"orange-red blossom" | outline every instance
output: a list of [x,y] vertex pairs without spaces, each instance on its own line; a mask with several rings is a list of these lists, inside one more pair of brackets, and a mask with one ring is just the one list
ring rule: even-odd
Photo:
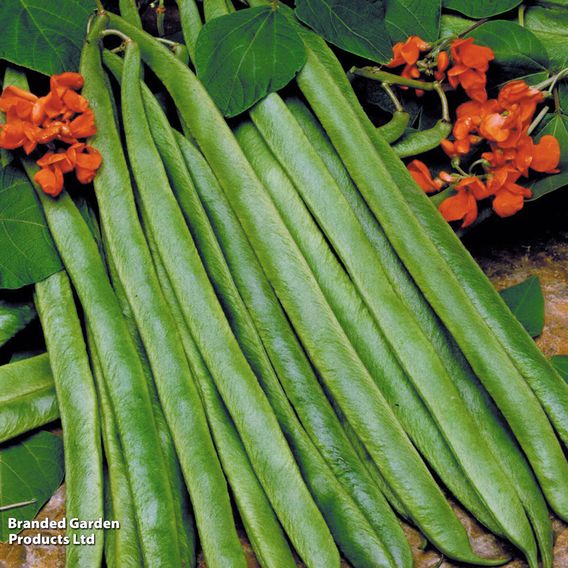
[[59,195],[63,188],[63,174],[75,170],[77,181],[90,184],[101,162],[100,154],[93,148],[79,141],[94,135],[96,131],[93,114],[88,105],[88,101],[77,92],[83,85],[83,77],[78,73],[67,72],[59,75],[53,75],[50,80],[50,91],[46,96],[40,97],[12,85],[5,88],[0,97],[0,110],[6,113],[6,122],[0,129],[0,147],[11,150],[22,147],[27,155],[43,143],[52,146],[55,141],[69,145],[68,149],[50,150],[36,162],[42,169],[33,177],[46,193],[53,196]]
[[486,74],[489,66],[489,62],[494,59],[494,53],[491,48],[474,44],[474,38],[458,39],[453,42],[450,49],[453,66],[448,72],[448,78],[450,85],[454,88],[461,84],[467,95],[473,100],[482,103],[487,100],[486,85]]

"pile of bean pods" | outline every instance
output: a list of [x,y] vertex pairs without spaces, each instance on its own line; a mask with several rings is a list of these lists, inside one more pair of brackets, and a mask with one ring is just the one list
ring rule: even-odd
[[[95,546],[69,546],[67,567],[193,567],[200,550],[210,568],[247,566],[236,526],[243,526],[261,567],[295,567],[298,558],[309,568],[334,568],[345,558],[353,567],[411,567],[412,555],[399,518],[417,527],[430,544],[453,561],[492,567],[508,560],[478,555],[447,498],[449,494],[489,530],[519,550],[531,567],[552,567],[552,533],[549,510],[568,521],[568,465],[562,444],[568,443],[568,386],[548,363],[383,136],[369,121],[336,57],[321,37],[304,27],[300,33],[309,55],[291,96],[269,95],[238,120],[227,123],[183,57],[142,30],[133,2],[123,1],[122,16],[100,10],[91,20],[80,63],[85,95],[94,113],[98,132],[88,142],[103,156],[94,183],[97,211],[83,209],[65,192],[55,200],[36,188],[65,270],[36,285],[35,298],[48,349],[51,374],[44,355],[0,368],[0,382],[15,371],[22,377],[13,405],[26,405],[26,425],[0,413],[0,442],[61,416],[64,437],[68,517],[118,519],[121,529],[100,533]],[[192,58],[201,21],[193,0],[178,0],[187,53]],[[175,106],[166,111],[144,80],[149,71],[163,84]],[[228,12],[227,0],[205,0],[205,14]],[[121,40],[120,51],[103,49],[107,35]],[[32,179],[37,167],[32,161],[23,163]]]

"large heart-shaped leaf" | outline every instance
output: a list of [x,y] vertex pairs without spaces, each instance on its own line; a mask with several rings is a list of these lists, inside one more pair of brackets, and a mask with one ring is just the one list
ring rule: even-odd
[[[60,485],[64,476],[63,447],[62,439],[44,430],[16,442],[0,445],[0,541],[7,541],[10,533],[14,534],[21,531],[13,529],[8,529],[8,518],[14,518],[18,520],[31,520]],[[12,507],[22,503],[30,504]]]
[[21,66],[49,75],[67,70],[76,70],[79,65],[80,53],[88,19],[95,7],[95,0],[1,0],[0,5],[0,58]]
[[542,6],[530,6],[525,13],[525,26],[530,30],[541,40],[547,51],[550,61],[550,66],[552,71],[559,71],[568,65],[568,51],[566,47],[568,43],[568,11],[565,4],[564,9],[556,8],[546,8]]
[[504,13],[519,5],[523,0],[443,0],[444,7],[461,13],[472,18],[479,19],[493,16]]
[[385,21],[387,30],[393,42],[402,41],[406,40],[410,35],[417,35],[426,41],[433,41],[437,39],[439,35],[441,7],[441,0],[387,0],[386,5]]
[[535,200],[551,192],[568,185],[568,116],[561,112],[553,114],[535,138],[537,142],[543,135],[548,134],[555,136],[559,142],[561,150],[561,159],[559,165],[560,172],[556,174],[547,175],[536,180],[529,186],[533,193],[531,201]]
[[296,0],[296,14],[300,20],[309,26],[331,43],[349,52],[380,63],[386,63],[391,59],[392,53],[390,38],[386,28],[384,17],[384,8],[381,1],[371,2],[364,0]]
[[541,334],[544,326],[544,298],[540,283],[539,278],[535,276],[531,276],[521,283],[500,291],[501,295],[513,313],[532,337],[536,337]]
[[0,171],[0,258],[0,288],[15,289],[39,281],[60,270],[62,265],[48,229],[42,210],[33,188],[24,172],[13,164]]
[[285,8],[267,6],[247,9],[213,19],[204,26],[198,37],[196,48],[196,62],[197,74],[220,109],[227,117],[235,116],[249,108],[269,93],[276,91],[286,85],[304,65],[306,57],[304,45],[296,31],[291,19],[286,17],[282,12]]
[[491,69],[499,72],[499,78],[500,82],[507,77],[516,77],[546,70],[549,64],[548,56],[545,48],[541,41],[530,31],[513,22],[501,20],[487,22],[472,31],[469,35],[476,39],[476,43],[492,48],[495,54],[495,59],[491,64]]

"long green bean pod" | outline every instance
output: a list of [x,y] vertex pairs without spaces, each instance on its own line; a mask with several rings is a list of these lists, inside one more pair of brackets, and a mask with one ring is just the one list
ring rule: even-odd
[[[112,111],[112,103],[105,81],[97,35],[93,33],[91,42],[84,49],[81,67],[85,80],[84,94],[89,100],[97,121],[98,132],[91,142],[103,155],[103,163],[94,183],[102,222],[112,258],[135,318],[150,364],[163,410],[171,432],[190,496],[205,555],[212,565],[222,565],[231,561],[245,562],[234,524],[227,487],[208,427],[197,389],[179,339],[179,335],[160,288],[143,233],[138,220],[130,178],[119,135]],[[214,517],[210,513],[213,502],[217,513]],[[105,16],[98,16],[95,25],[104,20]],[[204,478],[203,471],[208,471],[208,479]]]
[[[456,340],[475,372],[499,407],[524,450],[553,509],[562,517],[568,516],[568,465],[552,428],[536,397],[486,321],[487,312],[483,317],[472,302],[470,290],[464,290],[456,276],[456,266],[464,262],[468,264],[466,272],[478,271],[463,249],[453,257],[452,268],[441,255],[456,238],[445,232],[441,239],[431,240],[406,200],[410,194],[418,196],[418,189],[403,171],[404,167],[386,143],[364,123],[360,113],[345,93],[352,92],[349,82],[341,83],[339,77],[343,72],[340,65],[323,40],[306,30],[300,29],[308,50],[308,62],[298,77],[298,83],[342,158],[350,174],[402,260],[436,312]],[[568,405],[560,402],[568,391],[568,385],[559,386],[552,378],[549,389],[535,389],[550,402],[546,409],[561,432],[561,418],[554,409],[565,415]],[[425,206],[422,218],[440,226],[441,220],[431,204]],[[477,283],[486,297],[491,285]],[[515,361],[528,363],[527,358],[519,353]],[[428,257],[428,263],[417,262],[418,257]],[[334,113],[329,112],[331,100],[334,106]],[[552,391],[560,397],[553,400]],[[486,281],[480,275],[478,281]]]
[[[35,300],[50,358],[62,424],[65,454],[66,513],[69,517],[84,520],[104,518],[103,487],[103,466],[98,404],[87,352],[70,282],[65,272],[61,271],[36,284],[35,291]],[[66,551],[66,567],[97,568],[102,563],[103,547],[103,530],[70,529],[67,534],[73,539]],[[91,533],[95,534],[95,544],[88,546],[73,544],[74,539]]]
[[392,284],[408,307],[414,312],[418,321],[444,362],[466,405],[470,411],[482,436],[487,442],[495,457],[500,459],[501,467],[515,487],[531,521],[540,549],[543,566],[548,568],[552,562],[552,529],[547,507],[539,487],[530,468],[509,429],[452,338],[436,316],[432,309],[400,261],[378,223],[354,185],[340,158],[320,124],[303,102],[294,97],[286,100],[288,106],[325,163],[354,212],[375,249]]
[[[306,488],[274,415],[227,322],[200,259],[182,214],[169,187],[168,179],[153,141],[145,116],[140,87],[140,69],[138,48],[133,41],[127,44],[122,90],[123,116],[128,150],[140,197],[151,224],[150,228],[177,296],[186,321],[238,430],[257,474],[283,526],[297,550],[307,564],[315,566],[333,566],[339,563],[337,550],[322,518]],[[136,41],[147,36],[114,16],[114,27],[127,26],[128,32]],[[168,59],[190,71],[166,50]],[[161,69],[162,72],[170,73],[170,69]],[[226,376],[230,368],[232,377]],[[250,412],[251,404],[255,412]]]
[[[311,346],[318,354],[320,370],[326,368],[328,382],[348,410],[349,419],[364,435],[364,442],[383,469],[390,484],[409,506],[412,513],[426,529],[431,540],[456,558],[492,565],[501,560],[480,559],[472,550],[465,532],[363,366],[345,337],[315,282],[305,261],[282,224],[278,215],[219,112],[191,71],[148,35],[134,28],[117,16],[110,14],[111,25],[135,40],[139,45],[144,59],[166,86],[203,152],[213,168],[247,232],[257,248],[257,253],[270,279],[282,287],[284,279],[301,275],[302,294],[289,292],[290,306],[288,312],[295,324],[314,325]],[[225,350],[235,339],[224,331],[207,336],[207,355]],[[198,284],[192,287],[192,295],[185,294],[179,303],[188,313],[187,324],[195,327],[199,323],[191,306],[203,283],[201,277]],[[179,259],[189,252],[184,246],[170,266],[163,259],[170,276],[179,270]],[[230,411],[229,397],[225,391],[226,385],[219,380],[217,386]],[[324,353],[339,364],[322,366]],[[189,273],[184,273],[183,287],[192,284]],[[146,177],[152,178],[156,171],[146,167]],[[231,414],[238,429],[242,417]],[[307,289],[316,294],[313,299],[306,298]],[[438,513],[435,517],[427,513],[434,506]],[[177,239],[168,239],[169,246],[177,246]],[[345,375],[351,377],[346,393]],[[255,445],[257,450],[265,443],[265,439]],[[294,303],[295,299],[306,303],[301,306]],[[201,341],[200,333],[193,333],[196,339]],[[161,183],[154,183],[151,194]],[[290,485],[286,499],[290,504]],[[222,345],[217,349],[212,347],[221,341]],[[255,398],[251,392],[248,401]],[[208,330],[204,325],[199,331]],[[233,379],[231,386],[238,382]]]
[[120,530],[108,529],[105,536],[105,561],[109,568],[139,568],[143,563],[132,493],[129,485],[127,472],[123,452],[111,403],[105,383],[102,369],[91,330],[87,326],[87,339],[92,369],[98,396],[101,421],[102,436],[107,468],[107,481],[105,485],[107,508],[106,520],[115,520],[119,522]]
[[174,502],[176,524],[182,562],[182,566],[194,566],[196,562],[196,547],[193,515],[190,509],[189,498],[175,449],[170,430],[162,410],[148,359],[132,310],[128,302],[127,296],[119,277],[116,265],[109,252],[108,240],[103,236],[103,240],[108,243],[105,248],[107,252],[107,263],[112,284],[123,313],[141,360],[151,398],[154,417],[158,431],[163,455],[166,462],[173,494],[177,497]]
[[59,412],[48,354],[43,354],[0,366],[0,444],[19,435],[54,421],[59,417]]

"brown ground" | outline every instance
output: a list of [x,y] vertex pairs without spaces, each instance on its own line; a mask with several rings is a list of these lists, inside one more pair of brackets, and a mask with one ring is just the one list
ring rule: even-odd
[[[507,233],[506,238],[494,238],[468,236],[466,242],[488,275],[499,289],[515,284],[534,274],[540,277],[545,297],[545,329],[538,341],[539,347],[549,356],[557,354],[568,354],[568,235],[564,221],[552,230],[549,224],[545,229],[532,226],[531,230],[518,233],[520,220],[512,224],[506,221],[494,226]],[[0,543],[0,568],[58,568],[64,566],[64,550],[60,547],[36,547],[10,546]],[[427,548],[422,550],[423,540],[411,527],[405,527],[413,547],[416,568],[450,568],[455,565],[448,562],[434,550]],[[492,555],[504,548],[495,538],[485,532],[468,516],[459,512],[478,551]],[[555,540],[554,568],[568,568],[568,526],[554,519]],[[53,519],[60,518],[64,513],[64,488],[61,488],[37,516],[42,519],[46,514]],[[258,566],[248,544],[243,537],[243,543],[247,551],[251,568]],[[526,568],[526,563],[518,558],[507,564],[507,568]],[[558,224],[559,217],[555,214],[554,225]],[[478,231],[486,233],[485,227],[481,227]],[[489,234],[497,234],[488,227]],[[200,567],[206,566],[201,558]],[[499,246],[494,245],[499,239]]]

